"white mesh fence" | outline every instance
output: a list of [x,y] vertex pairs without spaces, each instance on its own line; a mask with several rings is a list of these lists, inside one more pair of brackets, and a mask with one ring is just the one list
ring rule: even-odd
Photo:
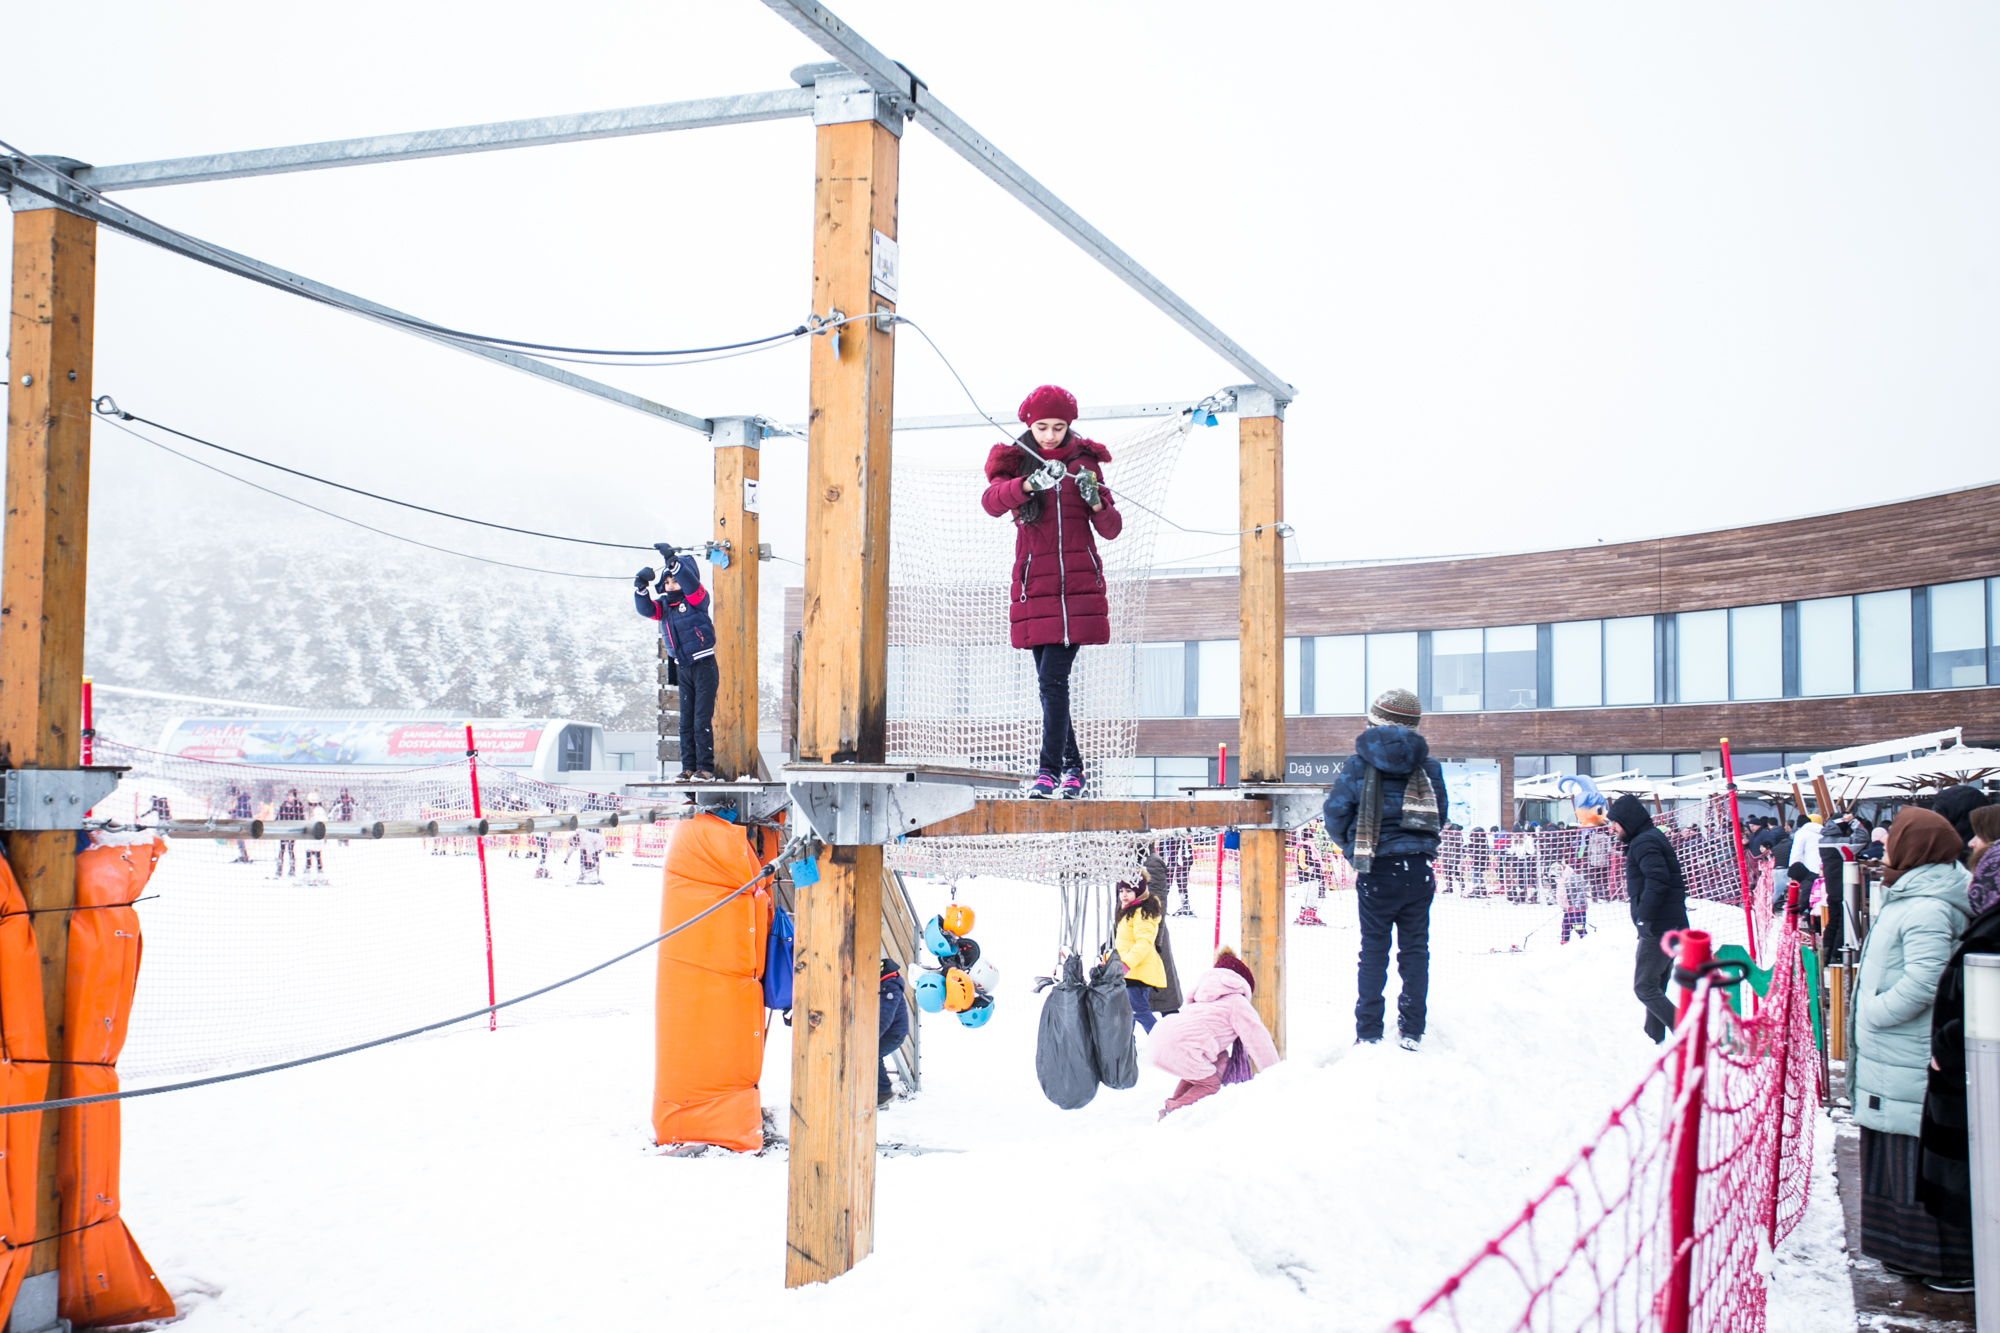
[[[988,518],[979,502],[987,484],[982,467],[928,468],[898,464],[893,473],[889,620],[888,751],[897,760],[1033,772],[1039,747],[1041,711],[1032,660],[1009,642],[1009,580],[1016,529],[1008,517]],[[1124,795],[1129,789],[1139,709],[1139,651],[1151,564],[1159,530],[1158,511],[1192,418],[1184,415],[1159,421],[1123,439],[1103,441],[1113,455],[1102,474],[1121,507],[1122,535],[1098,545],[1111,619],[1111,643],[1085,648],[1077,657],[1071,684],[1072,719],[1086,764],[1088,796]]]
[[[237,841],[175,838],[138,906],[146,945],[121,1071],[141,1082],[312,1054],[486,1005],[487,930],[473,839]],[[579,834],[496,836],[486,839],[495,983],[501,1000],[573,974],[657,933],[661,827],[629,825],[609,831],[596,873],[585,874]],[[330,822],[351,809],[354,821],[469,818],[473,802],[465,763],[394,773],[346,774],[193,761],[100,741],[95,760],[132,768],[95,814],[121,821],[229,817],[246,806],[251,817],[280,818],[294,790],[302,805],[316,792]],[[650,1008],[654,970],[646,955],[499,1015],[502,1024]],[[555,786],[481,766],[482,805],[487,813],[615,808],[619,798]]]

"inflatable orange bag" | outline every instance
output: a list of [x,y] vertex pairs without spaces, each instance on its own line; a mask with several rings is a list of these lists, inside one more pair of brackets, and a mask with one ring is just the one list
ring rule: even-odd
[[[107,840],[98,834],[98,843],[76,857],[76,907],[69,924],[65,1008],[64,1053],[69,1065],[68,1096],[87,1096],[119,1089],[115,1063],[124,1043],[142,951],[138,914],[129,904],[140,896],[166,846],[156,838]],[[120,1102],[61,1110],[58,1171],[64,1236],[59,1241],[59,1314],[79,1327],[173,1317],[176,1307],[119,1216]]]
[[[49,1071],[39,952],[24,896],[8,863],[0,857],[0,1096],[11,1106],[45,1100]],[[29,1265],[36,1228],[37,1174],[42,1112],[0,1117],[0,1151],[4,1151],[4,1192],[0,1192],[0,1244],[4,1244],[5,1267],[0,1279],[0,1318],[10,1311]]]
[[[658,1144],[711,1143],[738,1151],[760,1151],[763,1144],[759,1089],[766,1033],[761,981],[772,906],[768,888],[761,884],[661,944],[658,961],[656,1011],[656,1067],[652,1119]],[[673,824],[665,850],[661,932],[691,919],[740,887],[779,852],[780,838],[765,829],[749,829],[703,813]]]

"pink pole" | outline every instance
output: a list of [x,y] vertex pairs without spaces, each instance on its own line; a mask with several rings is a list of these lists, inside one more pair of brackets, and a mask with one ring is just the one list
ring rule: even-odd
[[[1218,834],[1216,853],[1216,902],[1214,940],[1214,947],[1218,952],[1220,948],[1220,928],[1223,900],[1223,887],[1226,831]],[[1217,787],[1227,786],[1227,746],[1225,742],[1218,744],[1218,758]]]
[[[86,767],[92,765],[94,758],[94,695],[92,678],[86,676],[82,679],[81,694],[80,765]],[[88,810],[84,813],[88,818],[93,812]]]
[[1740,821],[1737,792],[1733,777],[1733,766],[1727,738],[1721,738],[1721,756],[1729,802],[1729,807],[1745,917],[1749,951],[1754,963],[1758,962],[1757,954],[1758,946],[1754,921],[1752,890]]
[[[1698,1012],[1694,1019],[1677,1073],[1676,1094],[1686,1098],[1674,1144],[1671,1165],[1669,1211],[1671,1266],[1662,1308],[1661,1333],[1688,1333],[1691,1313],[1692,1257],[1699,1169],[1699,1140],[1705,1089],[1698,1084],[1705,1070],[1707,1014]],[[1684,972],[1691,973],[1710,960],[1710,936],[1701,930],[1679,931],[1679,965]],[[1679,1004],[1680,1024],[1685,1024],[1698,992],[1705,1002],[1708,993],[1690,986],[1682,990]]]
[[[483,835],[476,838],[482,897],[482,910],[484,918],[489,1007],[497,1003],[487,866]],[[466,740],[474,819],[478,820],[483,818],[477,768],[476,747],[474,741],[472,723],[466,724]],[[497,1014],[489,1013],[489,1031],[497,1030]]]

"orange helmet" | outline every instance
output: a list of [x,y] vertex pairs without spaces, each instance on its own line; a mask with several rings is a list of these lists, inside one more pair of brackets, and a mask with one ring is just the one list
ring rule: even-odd
[[956,968],[949,968],[945,975],[945,1009],[954,1012],[961,1012],[970,1008],[976,997],[975,986],[968,974]]
[[945,910],[942,917],[943,928],[952,935],[963,936],[973,930],[974,920],[973,909],[953,901]]

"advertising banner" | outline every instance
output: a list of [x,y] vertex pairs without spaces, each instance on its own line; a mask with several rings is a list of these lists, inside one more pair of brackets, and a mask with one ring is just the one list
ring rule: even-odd
[[[348,765],[418,767],[464,759],[466,720],[399,721],[390,719],[190,718],[179,721],[160,746],[166,752],[183,758],[281,767]],[[472,720],[474,738],[482,762],[495,767],[531,767],[547,724],[537,720]]]

